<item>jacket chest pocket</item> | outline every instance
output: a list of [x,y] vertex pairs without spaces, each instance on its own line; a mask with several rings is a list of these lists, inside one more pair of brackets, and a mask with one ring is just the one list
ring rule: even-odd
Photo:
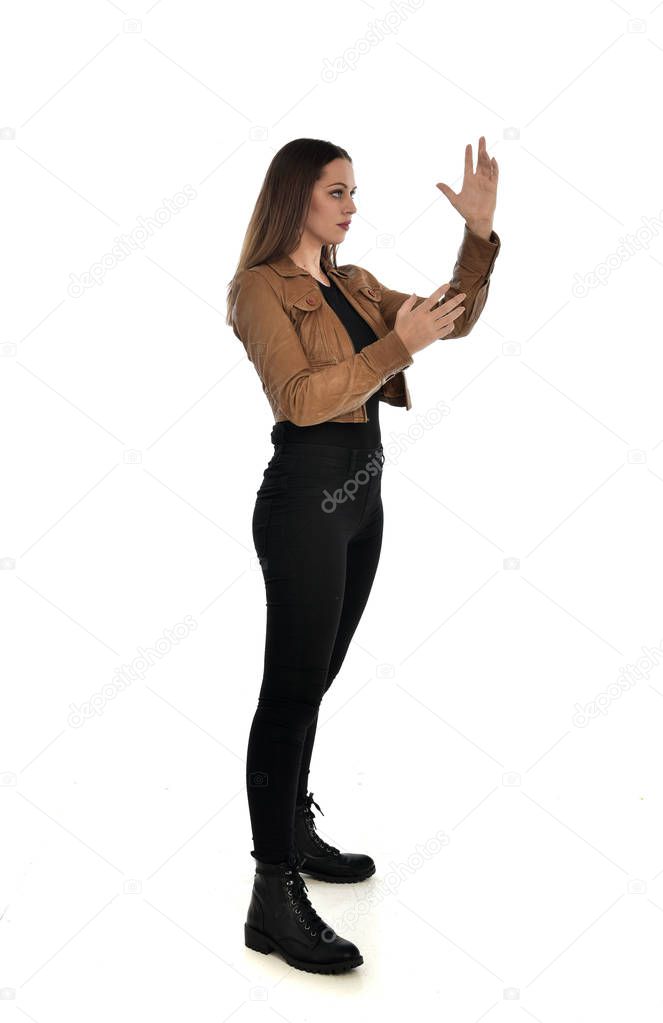
[[318,290],[314,290],[307,293],[292,303],[290,307],[290,317],[300,338],[301,343],[307,357],[312,366],[328,365],[338,361],[337,347],[325,317],[325,300]]
[[374,321],[373,326],[377,325],[381,329],[385,326],[380,307],[380,303],[382,299],[382,292],[380,288],[372,286],[368,284],[363,284],[358,287],[354,293],[354,297],[363,310],[366,319]]

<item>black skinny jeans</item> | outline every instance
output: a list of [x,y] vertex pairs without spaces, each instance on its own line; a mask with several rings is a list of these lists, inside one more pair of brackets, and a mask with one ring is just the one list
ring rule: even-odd
[[370,449],[285,441],[277,444],[258,491],[252,522],[253,539],[265,582],[267,612],[263,679],[249,736],[246,764],[246,782],[255,858],[270,862],[295,861],[294,828],[295,804],[306,798],[310,762],[321,699],[339,671],[370,594],[380,555],[383,527],[381,480],[384,457],[382,445]]

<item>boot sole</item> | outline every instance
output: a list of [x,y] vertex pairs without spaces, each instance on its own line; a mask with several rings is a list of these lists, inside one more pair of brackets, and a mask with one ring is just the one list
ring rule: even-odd
[[268,954],[274,951],[278,952],[288,964],[296,968],[307,972],[327,974],[340,974],[363,964],[364,960],[360,953],[354,960],[347,960],[336,963],[323,963],[319,964],[299,960],[293,957],[282,948],[277,941],[245,923],[244,927],[245,935],[245,945],[249,948],[263,954]]
[[300,874],[308,876],[315,879],[332,883],[354,883],[362,881],[373,875],[376,869],[375,867],[363,875],[351,877],[336,877],[314,872],[303,867],[299,867],[298,870]]

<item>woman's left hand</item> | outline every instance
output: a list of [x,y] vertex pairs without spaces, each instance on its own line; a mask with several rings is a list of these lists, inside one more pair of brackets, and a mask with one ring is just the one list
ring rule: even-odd
[[477,164],[477,171],[473,172],[473,160],[472,145],[468,143],[465,149],[465,164],[463,181],[461,191],[456,194],[446,183],[438,182],[437,186],[465,220],[471,230],[476,230],[488,237],[491,231],[496,202],[496,194],[499,172],[496,158],[489,158],[486,148],[485,137],[481,136],[479,140]]

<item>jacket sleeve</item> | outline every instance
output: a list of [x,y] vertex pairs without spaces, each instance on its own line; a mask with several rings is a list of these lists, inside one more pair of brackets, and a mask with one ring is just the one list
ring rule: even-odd
[[232,325],[235,335],[242,341],[248,357],[257,371],[272,406],[279,408],[288,419],[299,426],[315,425],[358,408],[389,378],[413,363],[413,357],[393,328],[385,336],[366,346],[358,353],[333,365],[314,369],[309,362],[298,335],[276,292],[258,269],[249,268],[240,272],[237,282],[238,288],[232,311]]
[[[496,232],[492,231],[489,239],[485,239],[471,231],[465,224],[462,242],[458,252],[452,278],[444,298],[445,302],[462,292],[467,296],[461,304],[465,307],[464,312],[455,319],[452,332],[442,339],[446,340],[466,336],[476,323],[486,303],[493,266],[501,246],[501,242]],[[394,326],[397,310],[410,295],[386,288],[374,277],[375,284],[382,290],[381,311],[387,325],[390,329]],[[426,297],[418,295],[413,309]]]

